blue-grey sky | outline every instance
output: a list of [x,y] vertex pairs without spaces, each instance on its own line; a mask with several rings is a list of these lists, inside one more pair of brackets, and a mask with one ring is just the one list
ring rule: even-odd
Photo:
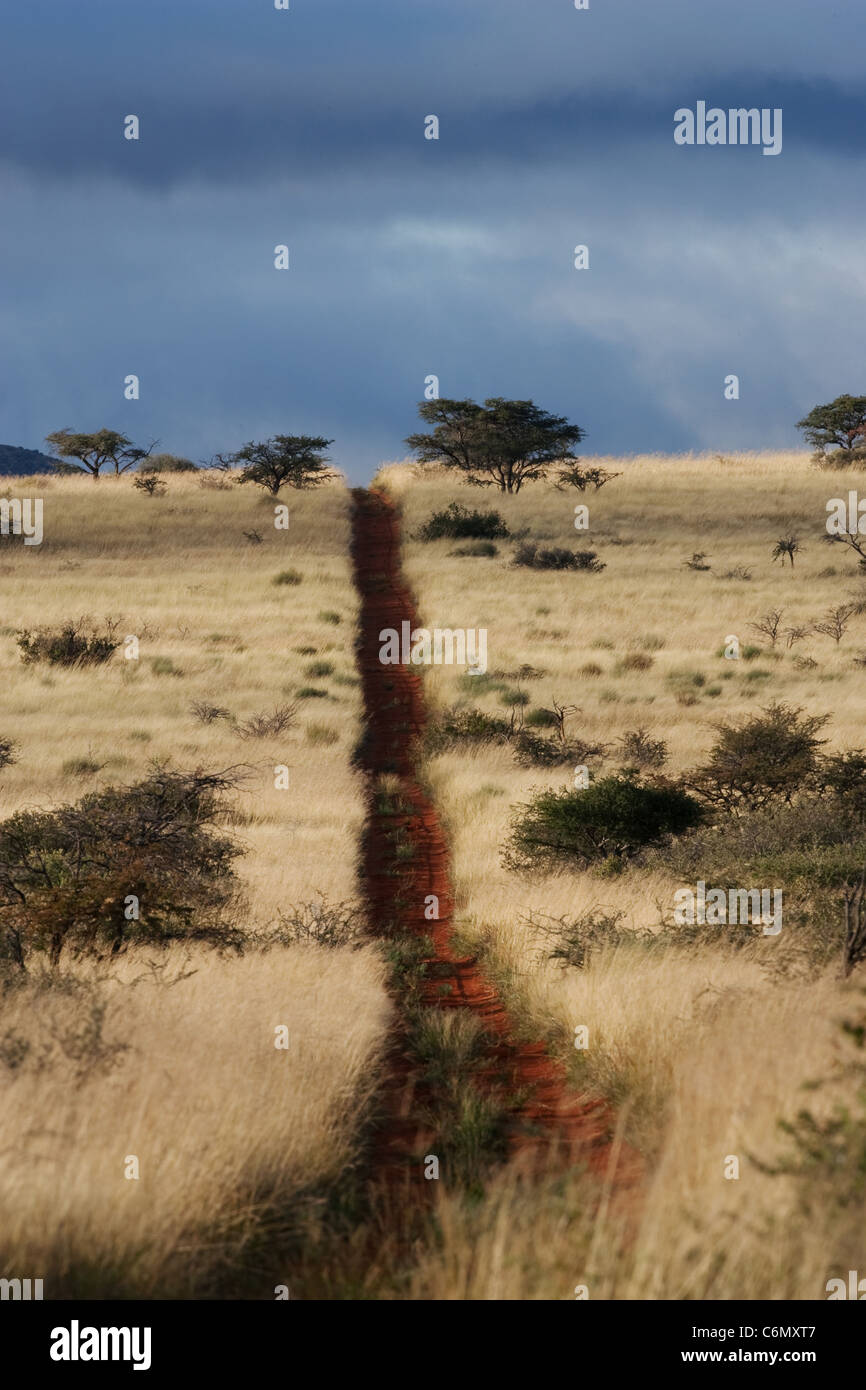
[[[121,428],[138,441],[200,459],[280,431],[333,436],[332,458],[360,481],[382,460],[402,457],[428,374],[438,375],[442,396],[527,396],[586,428],[586,453],[790,446],[800,441],[793,423],[814,404],[843,392],[866,393],[866,206],[863,0],[593,0],[580,12],[571,0],[295,0],[282,12],[269,0],[0,0],[0,442],[39,448],[51,429]],[[757,147],[680,147],[673,142],[674,111],[697,104],[783,109],[783,152],[769,158]],[[123,381],[137,373],[142,398],[124,401]],[[274,269],[274,246],[290,246],[290,270]],[[574,245],[589,246],[590,269],[574,270]],[[126,115],[140,117],[140,140],[123,139]],[[724,399],[724,378],[740,377],[740,400]],[[424,140],[424,118],[439,117],[440,140]]]

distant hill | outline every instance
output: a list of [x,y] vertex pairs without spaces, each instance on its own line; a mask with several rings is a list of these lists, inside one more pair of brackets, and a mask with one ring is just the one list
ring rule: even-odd
[[0,444],[0,476],[56,473],[55,460],[37,450],[14,446]]

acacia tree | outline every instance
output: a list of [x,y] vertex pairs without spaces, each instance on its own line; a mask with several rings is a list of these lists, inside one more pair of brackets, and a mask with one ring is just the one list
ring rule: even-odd
[[790,803],[795,794],[807,786],[816,771],[820,746],[825,741],[817,737],[829,716],[808,716],[802,709],[774,702],[761,712],[738,723],[722,723],[717,726],[718,738],[706,763],[687,775],[684,784],[718,810],[734,814],[760,809],[776,801]]
[[855,451],[858,455],[866,442],[866,396],[856,397],[843,394],[830,403],[814,407],[796,426],[803,431],[808,442],[813,445],[819,458],[823,458],[829,446],[834,445],[845,454]]
[[556,462],[577,462],[577,457],[570,451],[585,435],[581,428],[543,410],[530,401],[510,401],[503,398],[487,398],[482,406],[471,400],[442,399],[420,402],[420,417],[434,427],[431,433],[413,433],[405,441],[422,462],[438,462],[465,474],[469,483],[479,486],[496,485],[502,493],[518,493],[524,483],[542,477],[549,466]]
[[327,457],[323,452],[333,441],[322,437],[278,435],[261,443],[250,442],[234,454],[219,460],[222,465],[244,465],[238,483],[252,482],[261,486],[275,497],[284,485],[300,488],[315,486],[334,476],[335,472],[327,467]]
[[127,436],[116,431],[105,429],[90,433],[75,433],[64,428],[47,436],[45,441],[63,460],[77,460],[70,466],[82,472],[88,472],[96,481],[103,467],[109,464],[113,465],[115,476],[123,473],[149,457],[156,443],[154,441],[147,450],[137,448]]

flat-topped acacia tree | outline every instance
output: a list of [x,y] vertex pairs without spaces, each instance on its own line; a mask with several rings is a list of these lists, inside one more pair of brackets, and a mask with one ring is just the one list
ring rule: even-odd
[[422,462],[437,462],[466,474],[468,482],[480,486],[497,486],[502,493],[518,493],[525,482],[543,477],[548,467],[555,462],[578,461],[571,449],[586,435],[581,428],[536,406],[531,400],[486,399],[482,406],[471,400],[443,399],[420,402],[418,415],[433,427],[432,432],[411,434],[405,441]]
[[285,484],[299,489],[315,486],[336,475],[327,465],[328,461],[323,451],[335,441],[322,437],[277,435],[263,442],[249,442],[234,454],[220,457],[220,463],[231,466],[243,465],[238,483],[252,482],[261,486],[275,497]]
[[45,442],[64,460],[75,460],[67,466],[90,474],[96,481],[104,467],[111,465],[116,476],[120,475],[148,458],[154,447],[153,443],[147,450],[136,447],[128,437],[119,432],[105,428],[91,433],[75,433],[66,428],[47,435]]
[[841,453],[839,462],[860,461],[866,454],[866,396],[841,395],[828,404],[816,406],[797,424],[797,428],[802,430],[808,442],[814,446],[818,459],[824,458],[828,448],[834,445]]

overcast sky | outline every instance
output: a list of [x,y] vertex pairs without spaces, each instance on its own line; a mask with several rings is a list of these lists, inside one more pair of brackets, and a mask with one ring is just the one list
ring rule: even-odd
[[[813,405],[843,392],[866,393],[866,97],[863,84],[864,0],[595,0],[582,12],[569,0],[293,0],[287,13],[266,0],[0,0],[0,442],[40,448],[49,430],[108,426],[198,460],[280,431],[333,436],[332,458],[360,482],[383,460],[402,457],[428,374],[438,375],[442,396],[526,396],[587,429],[586,453],[782,447],[800,442],[793,423]],[[683,147],[673,143],[674,111],[697,104],[783,109],[783,152],[766,158],[759,147]],[[139,375],[141,399],[124,401],[124,377]],[[290,270],[274,269],[274,246],[290,246]],[[574,245],[589,246],[590,269],[574,270]],[[126,115],[140,117],[140,140],[123,139]],[[724,399],[726,375],[740,377],[740,400]],[[439,117],[440,140],[424,140],[424,118]]]

